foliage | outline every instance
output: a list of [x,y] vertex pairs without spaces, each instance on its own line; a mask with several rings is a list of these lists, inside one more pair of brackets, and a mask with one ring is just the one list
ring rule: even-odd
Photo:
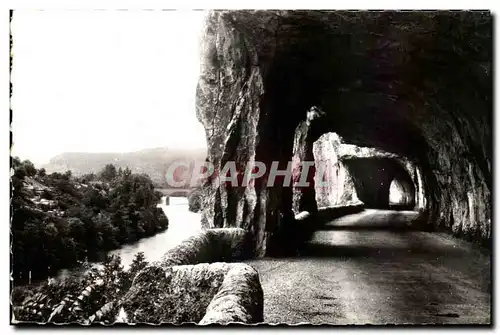
[[202,207],[202,199],[203,195],[202,193],[202,189],[200,185],[197,186],[197,187],[189,191],[188,198],[189,211],[194,212],[196,213],[200,211]]
[[[33,290],[26,290],[21,302],[19,297],[23,295],[22,288],[15,289],[12,294],[12,298],[14,315],[17,321],[68,323],[76,322],[83,323],[97,312],[102,310],[103,306],[109,305],[119,300],[130,287],[134,276],[148,264],[145,260],[143,253],[137,253],[132,265],[128,271],[124,270],[119,256],[107,257],[100,268],[94,267],[89,269],[83,276],[68,278],[59,283],[46,283]],[[103,322],[114,322],[114,314],[110,313],[99,320]]]
[[101,172],[100,174],[100,178],[103,180],[107,181],[111,181],[115,179],[117,175],[117,171],[116,167],[112,164],[107,164]]
[[168,227],[168,221],[161,209],[157,208],[161,196],[154,189],[153,183],[147,175],[132,174],[130,169],[118,170],[112,165],[108,165],[99,173],[74,178],[70,172],[46,174],[44,170],[37,170],[31,162],[12,158],[11,164],[13,171],[11,179],[12,192],[11,203],[11,217],[13,278],[17,282],[26,282],[30,273],[33,279],[43,279],[60,269],[73,267],[82,263],[85,259],[97,260],[102,253],[116,248],[125,243],[132,243],[144,237],[152,236]]

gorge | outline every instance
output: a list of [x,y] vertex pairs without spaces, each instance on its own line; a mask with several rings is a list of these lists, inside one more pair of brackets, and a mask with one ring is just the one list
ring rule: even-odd
[[[491,324],[492,282],[491,277],[493,165],[492,14],[478,11],[436,12],[257,10],[213,10],[207,14],[201,46],[201,65],[196,97],[196,116],[204,127],[207,143],[206,162],[215,168],[190,195],[189,208],[198,213],[202,228],[140,271],[122,296],[101,306],[99,310],[85,316],[84,322],[173,323],[234,323],[371,325],[404,324]],[[306,161],[312,164],[305,187],[295,178],[292,184],[270,183],[267,173],[245,186],[218,182],[227,163],[235,164],[237,172],[262,163],[268,171],[277,166],[283,172],[290,164],[295,172],[302,172]]]

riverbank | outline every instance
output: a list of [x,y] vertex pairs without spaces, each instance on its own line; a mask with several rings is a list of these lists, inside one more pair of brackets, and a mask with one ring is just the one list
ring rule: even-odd
[[[170,197],[170,204],[166,206],[164,196],[158,207],[161,208],[169,220],[169,225],[167,229],[153,236],[141,239],[133,243],[129,244],[123,245],[118,249],[110,251],[106,254],[120,257],[125,270],[129,268],[136,254],[140,252],[144,253],[147,262],[151,262],[158,261],[167,251],[176,246],[184,240],[201,230],[201,215],[188,211],[188,201],[186,197]],[[69,269],[62,269],[54,276],[49,280],[59,281],[69,277],[82,275],[85,270],[82,266]],[[43,280],[37,280],[30,284],[16,285],[16,287],[35,287],[47,281]],[[100,263],[94,262],[90,262],[90,266],[99,266]]]

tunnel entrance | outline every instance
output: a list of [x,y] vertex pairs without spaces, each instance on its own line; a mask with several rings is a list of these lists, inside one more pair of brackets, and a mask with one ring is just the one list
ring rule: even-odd
[[352,175],[356,191],[361,201],[369,208],[379,208],[384,209],[389,207],[389,189],[391,177],[382,162],[383,160],[376,158],[352,158],[344,160],[344,163]]
[[415,188],[412,182],[404,181],[397,178],[394,178],[391,183],[389,189],[389,204],[390,208],[397,209],[414,209],[416,204],[415,203]]
[[396,180],[392,180],[389,190],[389,203],[392,204],[397,204],[404,203],[405,198],[403,186]]
[[355,188],[359,198],[369,208],[375,208],[386,209],[390,208],[415,209],[415,187],[411,177],[402,165],[394,159],[390,158],[373,157],[365,158],[353,158],[345,159],[344,162],[353,177]]
[[[227,12],[213,12],[207,20],[197,95],[197,114],[206,129],[208,148],[207,160],[212,163],[217,175],[228,160],[253,165],[258,161],[268,169],[277,161],[282,170],[296,153],[301,162],[314,160],[313,144],[323,134],[334,131],[352,145],[379,149],[394,154],[383,156],[399,163],[405,170],[405,177],[397,179],[405,190],[405,180],[411,180],[416,191],[406,204],[427,213],[423,225],[487,241],[491,233],[492,147],[491,46],[480,36],[491,37],[491,18],[481,13],[349,13],[293,11]],[[293,224],[291,212],[317,211],[316,186],[295,189],[278,185],[268,187],[264,176],[247,189],[207,182],[203,216],[207,227],[242,227],[250,232],[257,257],[269,254],[270,247],[283,242],[272,239]],[[372,162],[358,161],[369,157],[363,154],[339,159],[351,174],[358,199],[367,206],[391,207],[390,186],[397,175],[387,176]],[[295,151],[294,133],[298,125],[303,131],[304,144]],[[325,112],[316,120],[304,121],[312,105]],[[454,28],[464,26],[467,37],[463,38]]]
[[[297,167],[302,162],[300,158],[313,156],[312,167],[309,171],[308,179],[314,182],[307,188],[298,188],[294,183],[294,202],[293,206],[295,214],[305,211],[311,212],[318,209],[354,206],[363,206],[369,208],[392,209],[422,209],[416,205],[416,197],[422,197],[423,187],[418,177],[418,168],[410,161],[394,154],[373,148],[359,146],[345,143],[344,139],[334,132],[330,132],[323,134],[316,139],[312,145],[308,144],[315,137],[304,136],[304,126],[296,130],[296,142],[294,148],[302,148],[302,152],[295,150],[294,155],[294,163]],[[420,193],[416,195],[417,189],[416,184]],[[306,149],[312,146],[312,150]],[[310,203],[314,200],[314,204]]]

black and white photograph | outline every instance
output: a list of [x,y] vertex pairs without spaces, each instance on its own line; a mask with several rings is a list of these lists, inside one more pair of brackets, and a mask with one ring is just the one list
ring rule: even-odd
[[487,10],[392,10],[278,9],[60,9],[10,9],[9,22],[10,46],[10,117],[9,236],[10,262],[9,313],[11,326],[128,326],[190,327],[207,326],[279,327],[468,326],[493,327],[493,266],[494,12]]

